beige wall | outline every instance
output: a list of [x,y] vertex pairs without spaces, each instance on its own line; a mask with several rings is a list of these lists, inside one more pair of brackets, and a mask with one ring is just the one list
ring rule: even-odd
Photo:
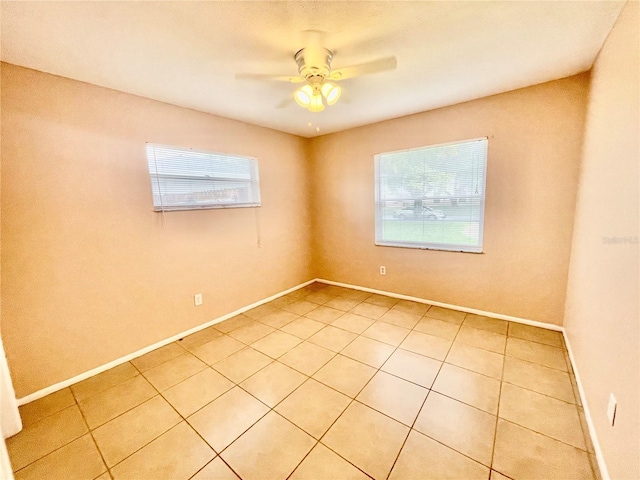
[[[304,142],[301,138],[2,63],[2,334],[19,398],[130,353],[312,278],[309,260],[308,172]],[[184,146],[258,157],[263,206],[257,210],[250,208],[165,213],[154,213],[145,154],[145,142]],[[193,304],[193,294],[202,292],[205,304],[196,308]]]
[[[313,141],[312,176],[314,233],[314,257],[319,277],[476,309],[561,325],[562,321],[588,82],[588,74],[572,77],[470,102],[321,137]],[[374,154],[483,136],[489,137],[483,255],[374,246]],[[387,266],[387,276],[379,276],[379,265]]]
[[[612,479],[640,479],[639,455],[640,443],[639,425],[640,421],[640,378],[639,245],[635,243],[605,243],[605,239],[631,237],[637,242],[639,234],[640,96],[640,48],[640,10],[638,2],[628,2],[594,65],[587,120],[568,285],[565,324],[597,434]],[[615,427],[608,426],[606,411],[610,391],[618,398],[618,408]]]

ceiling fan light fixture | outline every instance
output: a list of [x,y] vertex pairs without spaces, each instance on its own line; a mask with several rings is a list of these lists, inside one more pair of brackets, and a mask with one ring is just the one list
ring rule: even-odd
[[308,84],[307,84],[297,89],[294,93],[294,98],[296,103],[302,107],[307,108],[311,105],[313,95],[313,91],[312,87]]
[[316,94],[311,97],[311,101],[308,107],[307,107],[309,111],[314,112],[318,112],[323,111],[325,107],[322,100],[322,95]]
[[322,86],[321,90],[323,95],[326,99],[328,105],[334,105],[340,97],[341,93],[341,87],[340,87],[329,82],[325,82]]

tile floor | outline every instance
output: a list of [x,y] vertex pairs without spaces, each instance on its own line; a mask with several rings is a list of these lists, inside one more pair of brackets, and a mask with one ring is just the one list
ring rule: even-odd
[[20,408],[25,429],[7,441],[16,479],[125,479],[140,480],[271,479],[312,480],[335,479],[597,479],[598,473],[574,378],[561,333],[359,291],[315,283]]

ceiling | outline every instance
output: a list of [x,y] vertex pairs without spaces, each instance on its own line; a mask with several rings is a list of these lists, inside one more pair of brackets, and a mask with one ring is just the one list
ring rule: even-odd
[[[625,2],[609,1],[402,2],[389,0],[374,2],[275,1],[255,2],[235,1],[219,2],[197,1],[158,2],[54,1],[47,2],[13,1],[0,3],[2,61],[306,137],[321,135],[478,98],[588,71]],[[308,30],[320,30],[323,45],[334,53],[333,69],[395,55],[398,65],[396,70],[342,81],[343,97],[334,105],[314,114],[289,101],[297,84],[235,79],[235,73],[247,72],[297,75],[294,53],[310,41]]]

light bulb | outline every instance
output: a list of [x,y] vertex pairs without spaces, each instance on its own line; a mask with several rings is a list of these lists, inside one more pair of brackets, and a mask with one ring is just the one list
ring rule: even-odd
[[301,106],[307,108],[310,106],[312,100],[313,92],[311,85],[306,84],[298,89],[294,93],[294,98],[297,103]]
[[325,109],[324,105],[322,101],[322,96],[320,95],[312,95],[310,103],[308,107],[307,107],[309,111],[314,112],[319,112]]
[[341,88],[328,82],[322,85],[322,93],[326,99],[328,105],[332,105],[336,103],[339,98],[341,94]]

